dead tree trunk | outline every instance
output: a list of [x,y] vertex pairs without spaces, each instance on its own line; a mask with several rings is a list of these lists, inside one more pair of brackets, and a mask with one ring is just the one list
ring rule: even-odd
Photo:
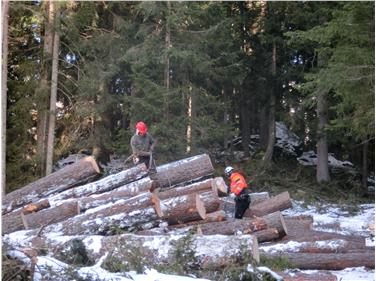
[[6,195],[3,199],[3,214],[26,204],[35,202],[44,197],[46,197],[52,194],[57,193],[92,180],[97,177],[100,171],[95,160],[91,157],[87,157],[78,162],[65,167],[60,170],[38,180],[12,192]]
[[213,174],[214,170],[210,158],[207,154],[202,154],[170,163],[163,165],[157,167],[157,173],[151,178],[157,182],[156,186],[160,188],[168,188],[180,183],[197,180],[203,177]]
[[49,198],[51,205],[54,202],[59,201],[64,199],[81,197],[90,195],[95,194],[106,192],[122,186],[135,181],[147,175],[147,169],[145,164],[142,164],[123,171],[114,175],[111,175],[97,181],[70,189],[55,195]]
[[292,202],[290,198],[289,194],[287,191],[278,195],[267,200],[261,202],[257,204],[250,206],[250,207],[246,212],[244,216],[246,217],[259,216],[263,216],[277,211],[281,211],[288,208],[292,207]]

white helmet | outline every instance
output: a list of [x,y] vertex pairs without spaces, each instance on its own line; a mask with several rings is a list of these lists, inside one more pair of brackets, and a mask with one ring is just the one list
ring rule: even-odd
[[234,170],[234,168],[230,166],[229,166],[225,168],[224,172],[226,177],[230,177],[230,176]]

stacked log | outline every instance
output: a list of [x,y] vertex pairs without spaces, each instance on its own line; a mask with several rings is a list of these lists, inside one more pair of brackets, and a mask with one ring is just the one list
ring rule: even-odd
[[170,188],[180,183],[198,180],[203,177],[212,175],[214,171],[210,158],[207,154],[202,154],[163,165],[156,167],[157,172],[152,178],[156,183],[157,188],[165,189]]
[[[241,235],[234,239],[229,236],[217,235],[213,236],[191,235],[187,236],[183,235],[143,236],[131,234],[126,234],[107,236],[67,236],[60,240],[47,239],[28,234],[26,239],[16,239],[12,240],[10,236],[5,238],[4,243],[8,245],[11,244],[19,250],[31,247],[35,249],[48,249],[48,253],[51,257],[60,258],[60,253],[65,253],[69,255],[72,244],[76,241],[81,241],[85,247],[88,259],[93,263],[97,263],[102,258],[116,256],[117,260],[123,265],[128,265],[134,263],[135,259],[145,266],[160,266],[171,264],[180,263],[190,269],[218,269],[227,267],[230,264],[237,263],[238,265],[250,263],[256,263],[260,261],[257,239],[251,235]],[[94,244],[98,246],[94,250],[92,246]],[[159,246],[163,244],[163,249]],[[231,244],[231,248],[227,246]]]
[[263,216],[277,211],[281,211],[292,207],[292,202],[288,192],[286,191],[271,198],[267,199],[255,204],[251,204],[249,208],[244,215],[246,217],[259,216]]
[[35,202],[42,198],[52,195],[93,180],[100,174],[100,170],[94,158],[90,157],[87,157],[71,165],[66,166],[59,170],[51,174],[25,186],[9,193],[4,196],[2,204],[2,210],[3,214],[10,212],[18,207]]
[[[87,184],[90,167],[85,163],[81,165],[81,170],[74,175],[76,183],[61,182],[59,187],[48,188],[45,180],[38,184],[41,190],[36,187],[36,183],[31,184],[37,191],[29,187],[31,194],[27,199],[8,197],[3,208],[11,211],[3,216],[3,233],[10,233],[16,230],[29,229],[26,233],[29,238],[24,241],[25,245],[49,249],[51,256],[69,249],[69,244],[75,239],[81,239],[87,246],[90,259],[95,262],[104,257],[115,255],[124,265],[130,262],[130,252],[144,253],[140,260],[155,265],[173,263],[182,246],[195,260],[180,261],[193,269],[224,268],[230,263],[244,261],[244,256],[251,257],[252,261],[259,262],[259,243],[268,242],[268,247],[261,245],[262,254],[269,258],[286,257],[295,267],[303,269],[339,269],[351,266],[374,266],[372,248],[366,248],[362,237],[356,237],[353,242],[337,234],[320,232],[312,229],[313,218],[305,216],[290,218],[282,216],[281,211],[291,207],[292,203],[288,191],[272,197],[266,192],[251,193],[249,209],[242,220],[232,218],[226,207],[229,204],[233,210],[235,203],[219,197],[227,196],[227,186],[222,177],[212,178],[214,170],[208,155],[203,154],[170,163],[157,167],[157,173],[148,176],[146,166],[142,164]],[[90,240],[100,240],[98,251],[90,251]],[[48,239],[50,232],[65,236],[61,241]],[[294,245],[294,251],[276,250],[280,245]],[[162,255],[158,252],[161,242],[167,250]],[[119,231],[135,232],[137,234],[124,234],[118,235]],[[81,173],[84,184],[77,184],[80,180]],[[16,206],[25,206],[15,210]],[[207,249],[204,254],[200,249]],[[97,175],[97,171],[91,173]]]

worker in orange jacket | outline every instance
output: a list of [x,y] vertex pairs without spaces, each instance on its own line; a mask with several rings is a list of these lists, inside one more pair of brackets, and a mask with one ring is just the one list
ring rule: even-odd
[[234,215],[236,219],[242,219],[245,212],[249,206],[250,200],[249,196],[250,190],[246,181],[243,175],[242,176],[239,172],[235,172],[234,168],[230,166],[225,168],[225,175],[230,181],[230,185],[228,188],[228,192],[230,196],[234,198],[235,202],[235,215]]

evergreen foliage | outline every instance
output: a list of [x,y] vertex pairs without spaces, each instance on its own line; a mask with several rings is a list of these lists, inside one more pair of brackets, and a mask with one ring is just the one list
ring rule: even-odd
[[[205,152],[213,156],[219,151],[231,150],[230,139],[242,135],[245,151],[251,134],[259,134],[261,143],[267,140],[266,130],[269,126],[267,117],[272,92],[276,98],[275,121],[284,121],[305,143],[305,150],[316,149],[316,100],[313,90],[319,86],[328,90],[330,111],[329,138],[329,151],[360,165],[359,150],[353,148],[368,140],[374,148],[374,2],[166,2],[153,1],[135,2],[121,1],[95,2],[61,2],[61,39],[58,92],[59,109],[56,122],[55,159],[84,150],[91,150],[101,163],[107,163],[110,154],[129,156],[131,152],[129,143],[137,121],[142,120],[148,124],[150,132],[157,141],[156,156],[158,164]],[[45,24],[43,6],[38,2],[14,2],[10,2],[8,80],[7,157],[7,192],[37,178],[36,137],[37,115],[43,110],[39,107],[41,67]],[[271,72],[273,44],[276,48],[276,74]],[[369,168],[374,167],[374,153],[368,153]],[[317,55],[325,58],[323,64],[317,65]]]

